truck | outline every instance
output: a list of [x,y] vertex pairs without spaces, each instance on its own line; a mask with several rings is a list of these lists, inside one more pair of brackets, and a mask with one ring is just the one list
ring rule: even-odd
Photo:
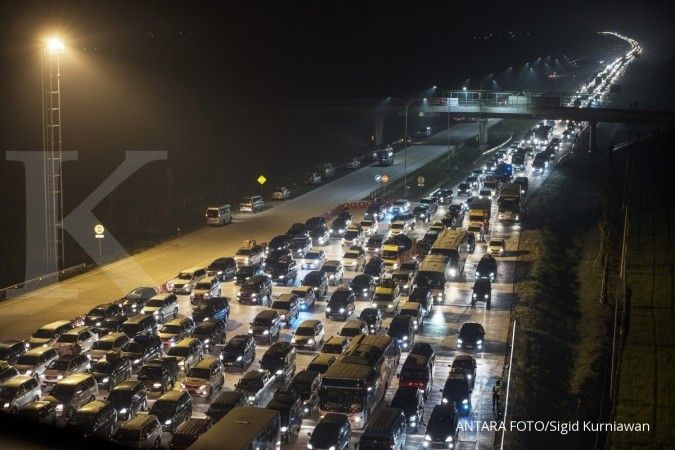
[[502,186],[498,200],[498,219],[501,221],[520,221],[521,197],[521,189],[519,183],[506,183]]
[[468,231],[476,233],[480,235],[482,240],[484,234],[485,234],[489,231],[489,227],[492,203],[490,199],[485,198],[483,199],[475,199],[471,204],[469,208],[469,216]]
[[499,163],[496,168],[493,175],[503,183],[510,181],[513,175],[513,165],[508,163]]

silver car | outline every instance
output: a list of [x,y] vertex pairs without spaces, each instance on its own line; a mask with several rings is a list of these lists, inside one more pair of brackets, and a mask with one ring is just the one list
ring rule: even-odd
[[140,414],[121,424],[113,436],[114,441],[126,446],[143,449],[148,448],[159,448],[161,444],[162,428],[157,417],[149,414]]
[[164,323],[169,318],[175,318],[178,314],[178,301],[175,294],[158,294],[150,299],[142,310],[141,314],[153,315],[158,323]]
[[39,384],[35,378],[31,376],[24,375],[14,377],[0,385],[0,404],[2,404],[2,411],[13,413],[17,413],[19,409],[31,402],[39,400],[41,395]]
[[61,355],[72,355],[89,352],[93,345],[98,339],[98,335],[85,326],[81,326],[73,329],[61,335],[57,340],[53,346],[56,351]]
[[72,374],[85,372],[91,368],[91,363],[88,357],[82,353],[77,355],[67,356],[63,356],[56,360],[51,362],[45,371],[40,375],[40,379],[44,387],[50,387],[54,385],[65,377]]

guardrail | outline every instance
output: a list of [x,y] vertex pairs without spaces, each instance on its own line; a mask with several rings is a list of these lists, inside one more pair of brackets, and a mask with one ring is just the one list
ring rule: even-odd
[[53,283],[58,281],[75,275],[81,273],[87,269],[87,263],[82,263],[59,271],[47,274],[31,279],[0,289],[0,301],[7,300]]

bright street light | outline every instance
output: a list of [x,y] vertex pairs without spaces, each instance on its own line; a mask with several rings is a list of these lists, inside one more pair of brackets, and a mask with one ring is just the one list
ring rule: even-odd
[[45,46],[47,53],[54,55],[59,55],[65,53],[65,44],[60,38],[56,37],[50,37],[45,40]]

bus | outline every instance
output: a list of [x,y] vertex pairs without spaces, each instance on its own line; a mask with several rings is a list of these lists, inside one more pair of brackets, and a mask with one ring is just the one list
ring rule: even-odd
[[190,447],[191,450],[221,450],[225,447],[229,450],[278,450],[281,444],[280,431],[280,415],[278,411],[263,408],[238,406],[234,408],[215,424]]
[[440,233],[431,248],[430,255],[445,257],[448,261],[449,265],[448,270],[448,275],[452,278],[458,278],[463,274],[468,252],[468,240],[467,231],[463,229],[446,229]]
[[349,420],[353,429],[361,429],[365,427],[371,414],[384,397],[387,388],[396,371],[400,358],[401,353],[397,343],[390,336],[380,335],[362,335],[353,339],[341,359],[330,366],[323,376],[319,396],[319,409],[322,416],[328,413],[336,413],[345,414]]

